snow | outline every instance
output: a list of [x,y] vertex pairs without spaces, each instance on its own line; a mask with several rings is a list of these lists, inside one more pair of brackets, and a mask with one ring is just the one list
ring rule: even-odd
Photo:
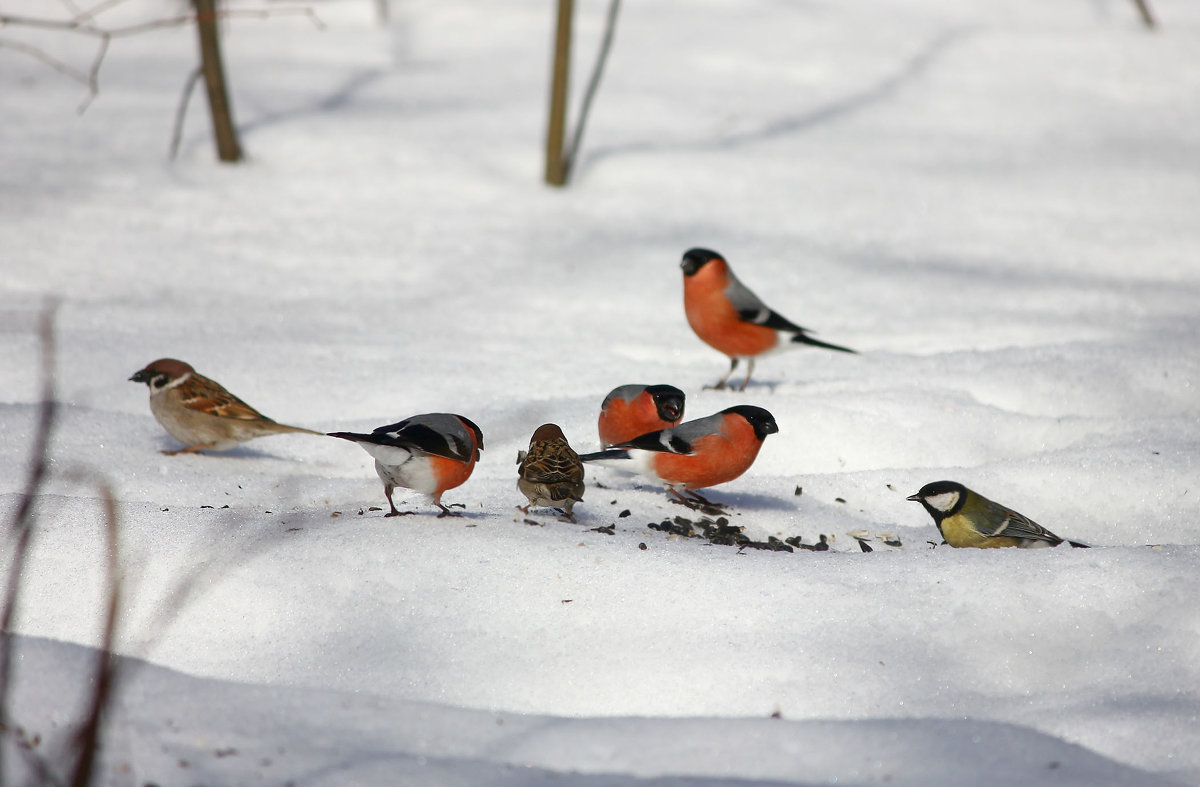
[[[9,717],[60,768],[100,637],[104,552],[97,477],[116,490],[125,578],[120,637],[122,676],[101,759],[100,784],[674,784],[1117,785],[1200,784],[1200,562],[1197,477],[1200,304],[1200,9],[1185,0],[1153,0],[1162,29],[1145,32],[1128,1],[999,4],[649,0],[625,5],[574,183],[563,191],[540,183],[553,4],[406,0],[381,27],[365,0],[316,3],[324,30],[300,16],[228,21],[223,41],[247,163],[217,165],[197,96],[176,162],[165,161],[173,111],[195,54],[192,30],[168,29],[114,41],[101,71],[100,96],[80,115],[83,88],[10,48],[0,48],[0,324],[2,516],[16,511],[37,417],[38,311],[56,298],[60,416],[15,627],[16,676]],[[595,417],[606,392],[623,383],[671,383],[686,391],[688,418],[747,402],[768,408],[781,426],[743,478],[709,491],[753,539],[830,536],[830,551],[765,552],[683,539],[646,526],[686,512],[647,484],[595,467],[574,526],[542,511],[524,524],[513,459],[540,423],[558,422],[577,450],[596,450]],[[298,434],[266,438],[216,456],[176,456],[130,374],[159,356],[181,357],[272,417],[322,431],[370,429],[421,412],[460,412],[483,427],[486,451],[471,480],[444,498],[467,506],[461,519],[436,519],[420,497],[396,495],[430,514],[391,520],[369,456],[355,445]],[[707,390],[728,362],[693,336],[682,315],[679,258],[692,245],[718,249],[768,305],[860,356],[803,349],[762,359],[746,394]],[[959,481],[1093,550],[951,550],[909,494],[942,477]],[[605,3],[577,4],[576,98],[598,41]],[[91,41],[7,26],[0,37],[36,42],[86,68]],[[169,16],[177,4],[150,0],[117,8],[126,19]],[[4,0],[3,12],[49,13],[38,0]],[[12,732],[3,738],[9,779],[21,764]]]

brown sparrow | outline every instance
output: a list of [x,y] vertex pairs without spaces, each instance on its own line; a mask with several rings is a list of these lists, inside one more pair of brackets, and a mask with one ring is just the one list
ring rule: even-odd
[[574,504],[582,500],[584,491],[584,469],[578,455],[570,446],[559,426],[551,423],[540,426],[532,436],[528,451],[520,460],[518,488],[529,500],[529,504],[519,509],[526,514],[530,507],[541,506],[560,508],[564,510],[568,520],[574,521],[572,509]]
[[185,444],[185,448],[162,453],[171,455],[209,450],[217,451],[226,450],[242,442],[267,435],[292,432],[311,434],[323,434],[307,429],[281,424],[263,415],[229,392],[218,383],[197,373],[188,363],[165,357],[153,362],[133,375],[129,381],[146,383],[150,391],[150,408],[157,421],[173,438]]

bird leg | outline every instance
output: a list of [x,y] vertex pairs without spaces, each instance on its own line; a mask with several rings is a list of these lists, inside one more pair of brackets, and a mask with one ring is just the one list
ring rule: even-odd
[[749,382],[754,369],[755,362],[753,356],[748,359],[748,368],[746,376],[738,390],[743,391],[745,390]]
[[196,453],[207,450],[212,449],[212,444],[205,444],[201,445],[188,446],[184,448],[173,450],[165,450],[161,451],[162,454],[170,456],[187,453]]
[[[437,518],[443,518],[448,516],[453,517],[463,516],[461,512],[452,512],[447,506],[435,501],[435,503],[441,511],[437,516]],[[453,504],[458,506],[465,508],[465,504]]]
[[392,486],[385,486],[385,494],[388,500],[390,508],[390,511],[383,516],[387,517],[402,516],[415,514],[415,511],[408,511],[402,512],[398,511],[394,504],[392,496],[394,489]]
[[730,368],[726,373],[715,385],[709,386],[705,386],[705,389],[720,390],[724,389],[726,382],[738,365],[739,361],[738,357],[732,357]]
[[723,515],[728,513],[726,507],[713,503],[694,491],[689,490],[690,498],[681,493],[676,488],[672,488],[668,491],[673,495],[672,501],[682,505],[692,510],[696,510],[713,515]]

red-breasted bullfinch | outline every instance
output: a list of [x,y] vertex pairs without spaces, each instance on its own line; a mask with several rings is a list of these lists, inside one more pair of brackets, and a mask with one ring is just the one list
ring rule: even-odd
[[606,450],[580,456],[581,461],[593,462],[645,476],[664,485],[680,499],[690,502],[681,492],[686,491],[702,502],[707,502],[693,491],[730,481],[740,476],[752,465],[767,435],[778,432],[778,427],[771,413],[761,407],[739,404],[712,415],[648,434]]
[[552,423],[540,426],[532,436],[527,453],[520,460],[518,488],[529,500],[529,505],[519,509],[528,514],[529,507],[542,506],[560,508],[564,510],[568,520],[574,521],[572,509],[574,504],[582,500],[585,488],[584,481],[584,468],[577,453],[571,448],[560,427]]
[[684,275],[684,301],[686,317],[693,330],[701,340],[730,358],[730,369],[713,388],[722,389],[742,358],[748,361],[747,374],[738,390],[745,390],[753,371],[756,357],[767,353],[800,345],[808,345],[854,354],[852,349],[820,341],[810,336],[808,330],[796,325],[768,307],[752,292],[739,281],[724,258],[716,252],[701,248],[692,248],[684,254],[681,265]]
[[685,396],[681,390],[669,385],[649,385],[628,384],[619,387],[610,392],[603,401],[598,421],[598,429],[601,445],[605,448],[632,440],[641,435],[671,427],[679,423],[683,416]]
[[470,476],[483,448],[483,436],[479,426],[463,416],[443,413],[435,413],[414,416],[392,424],[380,427],[367,434],[344,432],[329,433],[330,436],[356,442],[375,459],[375,468],[383,484],[390,510],[386,517],[417,513],[412,511],[401,512],[396,509],[392,497],[395,487],[407,488],[431,496],[433,502],[440,510],[438,517],[454,514],[440,501],[443,493],[464,483]]

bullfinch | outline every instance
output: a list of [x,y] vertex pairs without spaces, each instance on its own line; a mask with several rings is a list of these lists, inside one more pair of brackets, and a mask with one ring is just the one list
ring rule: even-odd
[[856,353],[853,349],[820,341],[811,336],[809,331],[791,322],[767,306],[735,276],[726,260],[715,251],[694,247],[684,254],[681,264],[684,276],[684,305],[688,323],[699,338],[731,359],[730,369],[713,387],[722,389],[742,358],[748,361],[747,374],[738,390],[745,390],[753,372],[756,356],[800,345],[809,345],[847,353]]
[[396,516],[416,513],[411,511],[401,512],[396,509],[392,497],[395,487],[407,488],[431,496],[433,503],[440,509],[439,518],[454,514],[440,501],[443,493],[464,483],[470,476],[484,446],[482,432],[476,424],[461,415],[432,413],[414,416],[392,424],[380,427],[367,434],[344,432],[329,433],[329,436],[356,442],[375,459],[375,469],[383,483],[390,510],[385,516]]
[[697,502],[707,502],[693,491],[730,481],[740,476],[752,465],[767,435],[779,432],[772,414],[759,406],[741,405],[725,409],[715,414],[644,435],[606,450],[580,456],[582,461],[591,462],[642,475],[664,485],[679,499],[691,503],[682,493],[687,491]]
[[603,401],[598,421],[598,429],[601,445],[605,448],[623,443],[645,434],[674,426],[681,421],[684,411],[685,394],[679,389],[670,385],[650,385],[628,384],[619,387],[610,392]]

